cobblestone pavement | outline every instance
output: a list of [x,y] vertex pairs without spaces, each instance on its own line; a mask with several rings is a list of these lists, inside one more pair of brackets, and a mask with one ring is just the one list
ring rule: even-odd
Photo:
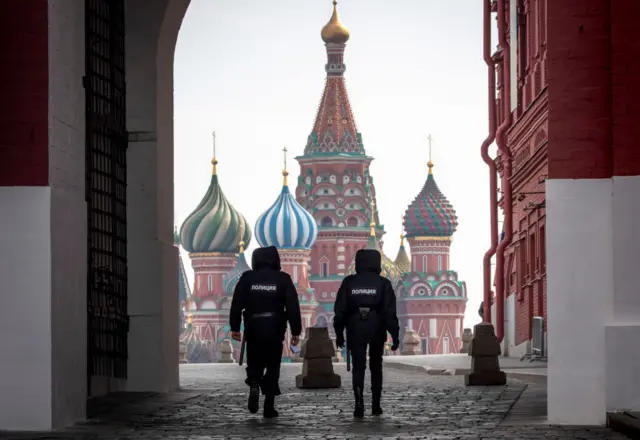
[[[544,389],[515,381],[504,387],[465,387],[461,376],[431,376],[413,372],[385,371],[384,416],[377,418],[368,415],[361,421],[352,418],[352,396],[349,375],[341,365],[335,369],[343,378],[342,389],[308,391],[294,388],[294,377],[300,370],[300,365],[284,364],[281,381],[283,393],[277,400],[280,418],[265,421],[260,414],[250,415],[246,410],[246,387],[242,382],[244,370],[236,365],[182,365],[182,391],[173,395],[151,397],[143,395],[118,401],[125,404],[112,412],[104,405],[102,415],[71,429],[49,434],[0,434],[1,439],[69,439],[78,440],[101,439],[146,440],[166,439],[185,440],[246,439],[334,440],[349,439],[413,439],[472,440],[625,439],[603,428],[551,427],[541,424],[535,417],[527,418],[530,405],[518,412],[518,398],[539,399],[544,405]],[[508,417],[513,405],[516,418]],[[365,395],[365,400],[370,403],[370,395]]]

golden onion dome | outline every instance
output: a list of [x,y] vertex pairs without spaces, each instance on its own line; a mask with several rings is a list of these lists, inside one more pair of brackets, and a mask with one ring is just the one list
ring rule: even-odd
[[350,36],[349,30],[339,20],[337,9],[337,1],[333,0],[333,13],[328,23],[322,28],[321,33],[322,40],[326,43],[343,44],[349,40]]
[[394,263],[401,275],[409,272],[411,272],[411,261],[404,244],[405,236],[403,232],[400,237],[401,241],[400,247]]

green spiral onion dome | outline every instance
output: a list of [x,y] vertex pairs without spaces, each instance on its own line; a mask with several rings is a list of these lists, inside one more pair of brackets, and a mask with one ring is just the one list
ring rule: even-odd
[[239,253],[239,242],[243,242],[248,246],[252,237],[250,228],[246,220],[227,200],[219,184],[216,167],[218,162],[214,159],[212,162],[213,166],[213,172],[210,185],[206,194],[195,210],[186,218],[180,230],[180,243],[185,250],[191,253]]

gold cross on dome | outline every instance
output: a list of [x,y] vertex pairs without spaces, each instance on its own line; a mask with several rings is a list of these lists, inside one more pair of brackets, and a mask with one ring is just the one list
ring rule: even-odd
[[287,153],[288,151],[286,147],[284,147],[282,151],[283,151],[284,159],[284,168],[286,171],[287,167]]
[[429,144],[429,162],[433,161],[432,160],[432,144],[433,138],[431,134],[429,134],[428,139],[427,137]]

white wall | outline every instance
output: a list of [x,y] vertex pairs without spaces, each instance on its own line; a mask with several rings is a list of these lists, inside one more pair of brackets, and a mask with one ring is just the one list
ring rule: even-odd
[[52,0],[48,4],[49,36],[49,187],[0,187],[0,244],[4,257],[0,266],[2,293],[0,297],[0,404],[0,429],[28,430],[42,430],[65,426],[85,417],[86,387],[86,210],[84,198],[84,91],[81,84],[84,71],[84,3]]
[[548,340],[548,418],[551,423],[566,424],[601,424],[605,422],[607,389],[606,384],[605,336],[604,327],[612,319],[614,279],[613,275],[612,188],[611,179],[572,180],[550,180],[546,183],[547,217],[547,238],[548,326],[551,336]]
[[63,0],[50,0],[48,4],[49,23],[49,164],[51,195],[51,278],[52,398],[52,427],[64,426],[85,418],[86,390],[87,266],[87,209],[85,199],[85,93],[81,80],[85,73],[84,18],[84,2],[71,2]]
[[614,411],[625,409],[640,411],[640,382],[637,377],[640,370],[640,353],[637,349],[640,339],[640,294],[637,280],[640,257],[640,176],[612,177],[612,199],[613,270],[614,288],[613,287],[612,319],[608,320],[605,330],[605,357],[607,402],[607,411]]
[[0,429],[22,430],[27,429],[50,429],[52,422],[51,367],[52,363],[51,318],[51,227],[50,212],[51,192],[49,187],[0,187],[0,247],[4,255],[0,267],[0,354]]
[[548,413],[551,422],[566,424],[603,424],[607,411],[640,410],[640,381],[636,378],[640,367],[640,354],[636,349],[640,336],[640,297],[637,285],[638,262],[640,257],[640,176],[593,180],[547,180],[548,318],[551,335],[548,339],[549,368],[548,381]]
[[516,337],[515,327],[516,321],[516,300],[515,302],[516,295],[512,294],[506,298],[505,305],[505,322],[504,326],[505,342],[503,345],[503,355],[508,356],[514,356],[515,343]]

